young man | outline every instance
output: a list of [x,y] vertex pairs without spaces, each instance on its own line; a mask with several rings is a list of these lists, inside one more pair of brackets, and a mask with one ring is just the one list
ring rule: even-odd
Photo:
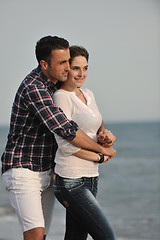
[[[103,154],[108,155],[112,158],[116,152],[112,147],[106,148],[90,139],[84,132],[80,130],[75,122],[68,120],[62,111],[54,105],[53,98],[53,94],[59,87],[61,82],[66,81],[68,73],[70,69],[69,64],[70,54],[68,41],[63,38],[48,36],[38,40],[36,47],[36,55],[39,66],[31,72],[22,82],[16,94],[13,105],[8,139],[5,150],[2,156],[2,175],[6,188],[9,192],[11,203],[17,214],[24,236],[24,240],[41,240],[45,239],[48,232],[51,221],[54,202],[54,195],[52,185],[52,180],[54,165],[54,158],[57,148],[57,144],[54,137],[55,133],[79,147],[88,149],[99,152]],[[101,134],[102,143],[109,142],[113,145],[115,139],[113,135],[105,132],[103,128],[104,135]]]

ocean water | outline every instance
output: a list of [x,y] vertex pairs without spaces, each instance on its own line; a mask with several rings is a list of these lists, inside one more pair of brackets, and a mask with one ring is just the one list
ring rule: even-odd
[[[115,232],[117,240],[160,240],[160,122],[158,123],[119,123],[106,124],[106,127],[112,131],[116,135],[117,139],[115,145],[117,152],[116,157],[107,163],[100,165],[100,176],[98,196],[98,200]],[[9,202],[8,195],[3,186],[0,179],[0,240],[23,240],[22,236],[15,213],[11,207]],[[48,240],[62,240],[63,238],[65,225],[65,211],[61,205],[56,201],[53,218]],[[6,141],[8,131],[8,127],[0,127],[0,155],[2,154]],[[92,238],[89,236],[88,240]]]

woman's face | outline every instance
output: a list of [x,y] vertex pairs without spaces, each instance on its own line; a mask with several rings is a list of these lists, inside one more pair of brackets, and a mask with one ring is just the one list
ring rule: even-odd
[[85,80],[87,76],[88,72],[88,63],[85,57],[83,56],[79,56],[75,57],[72,61],[72,62],[70,66],[70,70],[68,76],[67,82],[73,87],[77,87],[80,88],[83,84],[83,83]]

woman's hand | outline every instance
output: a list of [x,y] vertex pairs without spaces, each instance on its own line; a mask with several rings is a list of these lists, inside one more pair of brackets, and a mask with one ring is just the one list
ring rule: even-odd
[[110,147],[106,148],[102,146],[102,148],[101,153],[105,155],[105,157],[108,157],[108,160],[114,157],[116,153],[116,150],[112,147]]
[[104,156],[104,163],[109,161],[109,156]]

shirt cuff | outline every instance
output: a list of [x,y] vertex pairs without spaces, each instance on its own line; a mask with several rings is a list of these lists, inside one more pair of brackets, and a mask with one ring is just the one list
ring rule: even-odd
[[60,136],[64,139],[68,140],[69,141],[73,140],[76,136],[76,132],[79,128],[77,124],[73,121],[71,119],[70,123],[70,127],[69,125],[66,129],[62,128],[64,129],[60,128],[55,130],[55,133]]

